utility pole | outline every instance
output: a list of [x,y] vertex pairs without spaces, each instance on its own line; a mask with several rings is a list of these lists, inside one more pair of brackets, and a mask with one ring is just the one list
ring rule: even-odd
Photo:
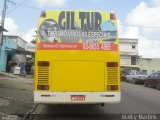
[[5,19],[6,12],[7,6],[7,0],[4,0],[4,4],[2,14],[1,23],[2,31],[0,31],[0,60],[1,58],[1,52],[3,44],[3,31]]
[[3,31],[5,19],[6,12],[7,6],[7,0],[4,0],[4,4],[3,8],[2,15],[1,23],[2,31],[0,31],[0,61],[1,59],[1,54],[3,43]]
[[[5,17],[6,13],[7,5],[7,0],[4,0],[4,4],[2,13],[1,26],[1,27],[4,28]],[[3,43],[3,29],[2,30],[1,32],[0,30],[0,44],[2,47]],[[1,53],[1,48],[0,51]]]

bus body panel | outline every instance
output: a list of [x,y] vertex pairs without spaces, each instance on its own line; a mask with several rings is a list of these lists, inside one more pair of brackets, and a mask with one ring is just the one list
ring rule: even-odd
[[[121,92],[44,92],[34,91],[34,100],[36,103],[40,103],[55,104],[93,104],[110,103],[119,103],[121,100]],[[71,98],[72,95],[83,95],[85,96],[85,100],[83,101],[78,101],[74,99]]]
[[[94,92],[105,91],[104,84],[104,62],[102,61],[52,61],[52,77],[53,75],[51,82],[51,91],[59,92],[62,91],[67,92],[65,91],[76,92],[85,92],[90,91]],[[92,71],[89,70],[93,69],[92,70]],[[88,72],[89,71],[91,72]]]

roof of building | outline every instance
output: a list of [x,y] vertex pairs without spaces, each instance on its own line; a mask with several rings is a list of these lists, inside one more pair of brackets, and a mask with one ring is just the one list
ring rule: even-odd
[[118,38],[121,40],[137,40],[139,39],[133,38]]
[[22,38],[20,36],[14,35],[3,35],[6,37],[17,37],[21,39],[22,40],[27,43],[27,41],[26,41]]
[[160,58],[142,58],[142,60],[160,60]]
[[126,38],[119,38],[119,43],[133,43],[137,44],[138,43],[138,39],[134,39]]

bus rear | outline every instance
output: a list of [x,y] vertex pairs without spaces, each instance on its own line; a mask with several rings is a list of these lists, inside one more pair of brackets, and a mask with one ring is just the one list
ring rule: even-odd
[[120,86],[120,58],[119,54],[117,28],[116,18],[114,13],[105,12],[85,11],[46,11],[41,14],[38,25],[37,40],[36,44],[35,65],[35,71],[34,94],[34,101],[38,103],[65,104],[85,104],[108,103],[113,103],[120,102],[121,97]]

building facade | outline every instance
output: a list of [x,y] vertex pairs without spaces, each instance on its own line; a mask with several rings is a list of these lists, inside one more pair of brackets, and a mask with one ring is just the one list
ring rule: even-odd
[[120,61],[121,71],[137,70],[139,69],[139,64],[138,64],[140,56],[139,57],[138,46],[138,39],[133,39],[119,38],[120,55]]
[[[25,59],[25,55],[24,55],[23,51],[25,51],[25,46],[27,42],[23,40],[23,39],[18,36],[11,36],[5,35],[3,38],[3,45],[1,47],[0,62],[0,71],[7,71],[7,67],[8,65],[11,61],[14,62],[20,62],[16,59],[24,59],[23,60]],[[17,58],[15,57],[17,56],[19,55],[19,57]]]
[[160,58],[141,58],[139,62],[139,66],[141,71],[149,75],[150,74],[155,72],[160,71]]

